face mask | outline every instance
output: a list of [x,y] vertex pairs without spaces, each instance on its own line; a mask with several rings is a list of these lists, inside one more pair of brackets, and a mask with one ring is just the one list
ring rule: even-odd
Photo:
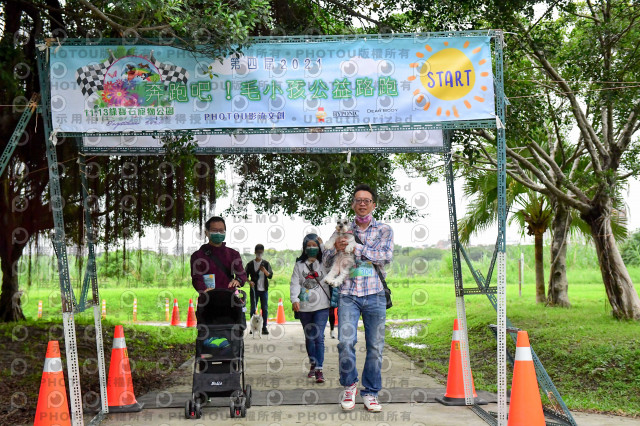
[[213,232],[209,234],[209,240],[211,243],[218,244],[224,241],[226,233],[225,232],[221,233],[213,233]]
[[256,259],[262,259],[263,254],[261,253],[256,253]]
[[319,248],[317,247],[307,247],[305,250],[306,254],[310,257],[316,257],[319,251]]
[[371,221],[372,219],[372,214],[370,213],[369,215],[363,216],[356,215],[355,219],[356,223],[361,224],[367,223]]

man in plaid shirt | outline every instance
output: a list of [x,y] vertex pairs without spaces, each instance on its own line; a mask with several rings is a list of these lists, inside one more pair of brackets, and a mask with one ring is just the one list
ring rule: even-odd
[[[365,331],[366,351],[366,358],[362,376],[362,396],[366,409],[373,412],[382,411],[377,396],[382,386],[381,371],[385,332],[386,310],[386,299],[383,285],[374,265],[377,265],[381,275],[386,276],[384,266],[393,259],[393,231],[389,225],[379,222],[372,217],[372,211],[376,208],[377,194],[369,185],[361,184],[356,186],[353,193],[352,208],[356,215],[351,229],[363,244],[357,244],[355,251],[356,265],[351,271],[349,276],[340,287],[338,316],[340,384],[345,387],[340,406],[345,410],[354,409],[357,392],[358,373],[356,367],[355,345],[357,341],[357,326],[361,315]],[[328,266],[339,251],[343,251],[347,245],[347,238],[339,238],[335,243],[335,249],[325,251]]]

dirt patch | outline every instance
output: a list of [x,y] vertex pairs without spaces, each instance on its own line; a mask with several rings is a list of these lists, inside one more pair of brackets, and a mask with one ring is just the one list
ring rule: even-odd
[[[68,380],[62,324],[46,323],[24,324],[20,323],[0,324],[0,351],[3,355],[0,359],[0,424],[32,424],[34,419],[48,340],[59,340],[68,396]],[[129,339],[125,330],[125,335],[129,356],[132,361],[132,378],[136,397],[153,390],[159,390],[171,385],[169,376],[194,353],[194,346],[189,344],[175,344],[165,347],[159,347],[157,337],[140,331],[136,332],[135,338]],[[85,419],[100,410],[99,380],[96,355],[95,330],[94,325],[76,325],[80,378],[85,415]],[[105,360],[107,374],[111,355],[112,336],[104,335]]]

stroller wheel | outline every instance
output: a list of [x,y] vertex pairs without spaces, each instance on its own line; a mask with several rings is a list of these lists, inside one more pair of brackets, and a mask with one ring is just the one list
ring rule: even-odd
[[190,399],[185,402],[185,418],[190,419],[196,418],[195,417],[195,411],[194,404],[193,400]]
[[233,401],[231,402],[230,403],[230,416],[231,418],[235,418],[235,405]]
[[196,419],[200,419],[202,416],[202,407],[200,403],[198,402],[197,401],[194,405],[195,410],[195,417]]
[[247,384],[244,391],[246,400],[245,406],[247,407],[245,408],[250,408],[251,406],[251,402],[252,392],[251,385]]
[[246,406],[244,405],[243,404],[240,408],[240,417],[244,418],[245,416],[246,418]]

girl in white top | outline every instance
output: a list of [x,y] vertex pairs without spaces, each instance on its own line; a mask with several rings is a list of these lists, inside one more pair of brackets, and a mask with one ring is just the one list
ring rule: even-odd
[[317,383],[325,382],[322,371],[324,358],[324,333],[329,315],[331,288],[323,282],[324,276],[324,270],[322,266],[322,240],[315,234],[308,234],[303,241],[303,251],[296,261],[291,279],[290,292],[290,299],[292,303],[292,308],[296,313],[302,324],[305,336],[306,349],[311,365],[308,375],[309,379],[314,377]]

